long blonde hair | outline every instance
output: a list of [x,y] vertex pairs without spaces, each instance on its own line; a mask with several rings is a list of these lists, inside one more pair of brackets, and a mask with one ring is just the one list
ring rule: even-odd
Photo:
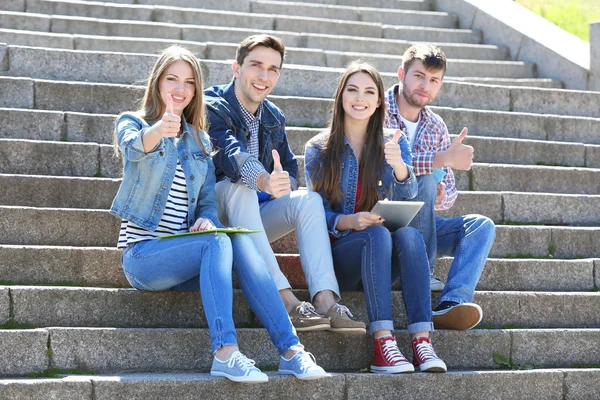
[[[140,108],[136,113],[149,124],[154,124],[162,118],[166,106],[163,102],[159,90],[160,78],[168,67],[175,62],[182,60],[187,62],[192,69],[194,75],[195,89],[195,94],[191,101],[183,111],[183,115],[187,123],[194,128],[198,141],[205,152],[208,153],[200,137],[199,131],[205,131],[207,127],[205,108],[203,100],[203,77],[201,65],[192,52],[181,46],[175,45],[171,45],[161,52],[158,59],[155,63],[149,76],[148,76],[144,95],[140,104]],[[118,154],[118,141],[115,128],[114,137],[114,142],[115,150]]]

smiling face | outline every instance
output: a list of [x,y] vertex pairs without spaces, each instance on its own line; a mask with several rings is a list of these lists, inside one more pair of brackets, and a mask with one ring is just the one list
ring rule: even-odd
[[196,84],[193,70],[189,63],[182,60],[173,63],[166,68],[159,80],[159,91],[163,106],[162,114],[166,111],[167,98],[167,94],[171,94],[173,101],[173,110],[175,114],[181,116],[186,106],[191,102],[195,95],[196,89]]
[[360,121],[367,123],[376,110],[381,105],[379,93],[376,84],[370,75],[364,72],[357,72],[349,77],[343,90],[342,97],[342,102],[345,115],[345,119],[346,123],[351,123]]
[[271,48],[263,46],[257,46],[247,54],[243,61],[242,66],[235,60],[232,66],[235,78],[235,92],[237,97],[245,108],[251,113],[255,113],[262,101],[270,94],[277,82],[280,75],[280,67],[282,62],[282,58],[279,52]]
[[398,77],[402,84],[402,93],[403,101],[409,106],[420,110],[434,101],[441,88],[444,72],[442,69],[437,70],[427,69],[421,60],[415,60],[406,72],[401,66],[398,72]]

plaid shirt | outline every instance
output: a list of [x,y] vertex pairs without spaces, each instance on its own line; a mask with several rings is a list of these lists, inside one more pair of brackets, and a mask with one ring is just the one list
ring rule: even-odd
[[[451,142],[447,127],[441,118],[427,107],[424,107],[420,112],[419,123],[415,137],[413,153],[413,164],[415,175],[418,176],[432,174],[433,170],[433,161],[436,152],[446,150],[450,146]],[[387,128],[407,130],[405,124],[401,121],[396,96],[399,91],[399,85],[395,85],[387,91],[386,100],[386,115],[385,124]],[[444,181],[446,185],[446,197],[436,209],[441,210],[449,209],[454,203],[458,194],[456,188],[454,175],[450,167],[442,167],[446,174]]]
[[[259,141],[258,137],[260,121],[263,109],[263,103],[261,102],[258,108],[256,116],[249,112],[242,104],[236,96],[238,102],[250,134],[247,147],[248,152],[257,158],[259,158]],[[244,164],[241,169],[241,179],[251,190],[258,190],[258,177],[262,172],[266,171],[263,165],[258,161],[249,161]]]

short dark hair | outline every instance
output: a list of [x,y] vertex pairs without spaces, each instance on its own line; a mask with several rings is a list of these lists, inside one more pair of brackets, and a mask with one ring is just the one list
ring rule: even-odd
[[447,59],[443,51],[439,47],[429,44],[416,44],[407,49],[403,55],[402,66],[405,72],[409,70],[416,59],[422,61],[426,69],[435,71],[442,70],[445,75],[447,64]]
[[272,35],[259,34],[257,35],[253,35],[248,37],[241,42],[236,51],[236,62],[240,65],[242,65],[245,58],[254,48],[261,46],[273,49],[280,53],[281,57],[281,63],[279,67],[282,66],[285,54],[285,46],[280,38]]

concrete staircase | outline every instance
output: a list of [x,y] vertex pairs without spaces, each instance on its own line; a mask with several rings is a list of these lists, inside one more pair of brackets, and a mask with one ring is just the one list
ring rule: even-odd
[[[458,29],[456,16],[432,10],[435,2],[424,0],[378,0],[366,3],[358,0],[310,0],[293,2],[254,0],[125,0],[100,3],[85,1],[18,0],[0,3],[0,75],[0,257],[0,321],[6,329],[0,330],[0,399],[54,398],[58,399],[305,398],[355,399],[391,397],[473,399],[596,399],[600,383],[600,93],[561,90],[562,83],[537,76],[535,65],[510,60],[507,49],[483,43],[483,32]],[[199,296],[193,293],[148,293],[129,289],[120,267],[120,252],[115,250],[119,221],[106,212],[120,183],[121,163],[110,146],[115,114],[133,109],[142,92],[141,80],[147,75],[159,51],[171,43],[181,43],[195,52],[205,65],[206,85],[229,82],[230,66],[238,41],[256,32],[271,32],[282,37],[289,50],[283,73],[271,99],[286,112],[290,141],[302,164],[302,145],[327,123],[329,104],[341,68],[356,57],[372,60],[384,73],[387,87],[393,83],[402,52],[414,41],[439,42],[450,59],[447,80],[434,108],[445,120],[452,133],[469,126],[468,142],[477,148],[473,171],[456,173],[460,197],[446,216],[475,212],[489,216],[497,223],[497,238],[474,300],[485,310],[480,328],[467,332],[435,331],[436,350],[453,372],[438,375],[380,376],[365,373],[371,358],[371,338],[321,333],[300,334],[302,341],[326,369],[337,373],[330,379],[306,383],[272,374],[268,385],[243,386],[210,377],[209,338]],[[266,371],[276,370],[277,354],[238,290],[234,296],[234,312],[241,348]],[[293,234],[274,243],[280,262],[301,297],[308,297]],[[401,293],[394,292],[394,314],[401,348],[410,359]],[[344,293],[344,301],[360,319],[367,320],[362,292]],[[57,368],[66,375],[61,379],[28,379],[26,374]],[[494,352],[512,358],[513,371],[494,363]],[[437,265],[438,276],[446,276],[451,259],[441,259]],[[526,363],[536,366],[534,370],[517,370]],[[77,375],[87,370],[101,375]]]

